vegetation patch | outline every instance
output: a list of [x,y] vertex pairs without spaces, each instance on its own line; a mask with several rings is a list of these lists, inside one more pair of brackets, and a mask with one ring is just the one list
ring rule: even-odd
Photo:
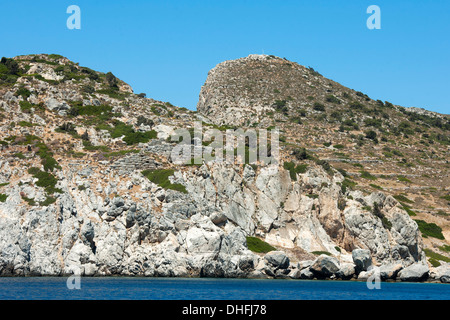
[[429,259],[429,262],[434,266],[432,267],[437,267],[441,265],[439,261],[442,261],[448,263],[450,262],[450,258],[447,257],[435,252],[430,249],[424,249],[424,251],[426,255]]
[[323,254],[328,256],[332,256],[332,254],[330,252],[326,251],[312,251],[311,253],[315,255],[321,255]]
[[62,189],[56,188],[57,181],[58,181],[56,177],[52,174],[51,173],[39,170],[38,168],[33,167],[29,169],[28,170],[28,174],[29,173],[39,180],[36,183],[37,186],[43,187],[48,194],[58,193],[62,193]]
[[416,216],[417,214],[408,206],[406,204],[400,203],[401,204],[403,209],[407,212],[409,216]]
[[352,189],[357,185],[357,183],[347,178],[345,178],[341,185],[341,190],[344,195],[347,191],[347,189],[353,190]]
[[412,183],[412,181],[407,178],[403,176],[399,175],[398,177],[397,175],[397,179],[402,182]]
[[131,153],[139,153],[139,150],[135,149],[131,149],[133,150],[122,150],[108,153],[104,153],[103,156],[107,158],[119,156],[122,156]]
[[276,248],[275,248],[266,242],[256,237],[246,237],[247,246],[249,250],[253,252],[260,253],[265,253],[276,250]]
[[97,129],[107,130],[110,134],[112,138],[116,138],[123,137],[122,140],[128,145],[133,145],[139,143],[145,143],[152,139],[157,138],[157,132],[154,130],[143,132],[139,131],[135,131],[132,125],[126,124],[118,120],[113,121],[113,126],[107,125],[103,125],[97,126]]
[[16,82],[19,77],[21,71],[17,62],[13,59],[3,57],[0,61],[0,84],[3,84],[12,85]]
[[407,203],[413,203],[415,202],[409,199],[403,195],[395,195],[393,196],[397,201]]
[[61,169],[61,165],[60,167],[58,163],[53,157],[53,153],[50,150],[44,143],[40,142],[36,144],[39,149],[38,154],[41,159],[41,162],[44,167],[45,172],[46,171],[52,171],[55,169]]
[[91,141],[85,140],[83,142],[84,149],[87,151],[95,151],[110,152],[110,150],[108,146],[102,145],[97,145],[99,146],[92,145]]
[[284,168],[285,169],[289,171],[291,180],[296,181],[297,181],[297,173],[305,173],[307,169],[308,165],[306,164],[301,164],[296,166],[293,162],[284,162],[283,166]]
[[0,202],[5,202],[8,197],[6,194],[0,194]]
[[437,225],[434,223],[428,223],[422,220],[415,220],[424,238],[425,237],[433,237],[438,239],[443,240],[445,239],[442,233],[442,229]]
[[369,172],[362,170],[361,172],[360,170],[361,178],[362,178],[370,180],[377,180],[377,178],[369,173]]
[[175,170],[171,169],[157,169],[153,170],[146,170],[141,173],[149,179],[149,180],[165,189],[169,189],[182,192],[187,194],[187,191],[184,185],[178,183],[174,184],[170,182],[169,177],[173,175]]

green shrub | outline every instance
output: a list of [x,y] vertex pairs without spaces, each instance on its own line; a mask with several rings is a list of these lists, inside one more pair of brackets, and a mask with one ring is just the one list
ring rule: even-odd
[[18,96],[22,96],[25,101],[31,94],[31,92],[27,89],[23,87],[21,87],[16,91],[15,95]]
[[344,145],[340,144],[337,144],[332,146],[336,149],[344,149],[345,148]]
[[433,258],[431,258],[428,260],[432,266],[436,268],[437,267],[441,266],[441,263],[437,260]]
[[56,188],[57,181],[58,181],[56,177],[52,174],[51,173],[39,170],[38,168],[33,167],[29,169],[28,168],[28,172],[33,175],[33,177],[39,179],[36,183],[36,185],[44,188],[46,192],[50,194],[57,193],[62,193],[61,189]]
[[381,119],[371,118],[366,118],[364,121],[365,126],[370,127],[381,128],[382,126],[382,121]]
[[403,176],[399,175],[398,177],[397,175],[397,179],[402,182],[405,182],[412,183],[412,181]]
[[347,191],[347,189],[353,190],[352,189],[357,185],[357,183],[347,178],[345,178],[341,185],[341,190],[344,195]]
[[407,212],[409,216],[416,216],[416,213],[406,205],[402,204],[402,208]]
[[24,112],[29,113],[33,106],[30,102],[26,101],[20,101],[19,104],[22,112]]
[[6,194],[0,194],[0,202],[5,202],[8,197]]
[[139,153],[139,150],[133,149],[131,150],[122,150],[108,153],[104,153],[103,156],[107,158],[119,156],[122,156],[131,153]]
[[374,188],[379,190],[383,190],[384,189],[380,186],[373,184],[369,184],[370,186]]
[[375,140],[377,137],[377,133],[375,131],[371,130],[370,130],[365,133],[365,137],[368,139]]
[[419,229],[424,237],[433,237],[438,239],[443,240],[445,239],[442,233],[442,229],[440,227],[433,223],[428,223],[422,220],[415,220],[419,228]]
[[83,140],[83,145],[85,150],[88,151],[96,151],[109,152],[110,150],[108,146],[103,145],[93,146],[91,142],[87,140]]
[[311,253],[315,255],[321,255],[323,254],[328,256],[332,256],[332,254],[330,252],[326,251],[312,251]]
[[158,138],[157,137],[157,132],[153,130],[149,131],[143,132],[137,132],[131,133],[127,135],[123,138],[123,141],[128,144],[126,145],[131,145],[139,143],[145,143],[152,139]]
[[292,152],[292,153],[296,158],[298,160],[303,160],[312,159],[312,156],[308,154],[308,153],[305,148],[295,148]]
[[157,138],[157,132],[153,130],[147,131],[145,132],[135,131],[132,125],[128,125],[118,120],[115,120],[112,127],[108,125],[100,125],[95,128],[101,130],[105,130],[109,131],[112,138],[118,138],[123,136],[123,140],[127,145],[131,145],[139,143],[145,143],[152,139]]
[[18,63],[13,59],[3,57],[0,61],[0,84],[12,85],[16,82],[19,77],[20,69]]
[[56,198],[49,196],[48,197],[47,195],[46,200],[42,201],[44,202],[39,202],[39,205],[42,206],[48,206],[56,201]]
[[450,262],[450,258],[447,257],[435,252],[430,249],[424,249],[426,256],[432,259],[441,261],[449,263]]
[[276,111],[281,112],[285,114],[289,113],[288,112],[288,107],[286,105],[287,101],[285,100],[276,100],[273,106],[275,107]]
[[247,246],[250,251],[258,253],[266,253],[271,251],[275,251],[276,249],[272,246],[260,239],[255,237],[246,237]]
[[22,195],[22,199],[27,202],[30,206],[34,206],[36,205],[36,201],[35,203],[34,199],[29,198],[24,195]]
[[26,121],[20,121],[18,124],[19,126],[24,127],[32,127],[37,125]]
[[52,171],[55,169],[61,169],[61,165],[60,167],[58,163],[53,157],[53,153],[50,150],[44,143],[40,142],[35,145],[39,148],[38,153],[39,157],[41,158],[41,162],[44,167],[45,172],[46,171]]
[[14,154],[15,157],[21,159],[21,160],[25,159],[25,157],[22,152],[18,152]]
[[175,183],[177,184],[172,184],[168,178],[174,174],[174,170],[172,169],[156,169],[154,170],[146,170],[141,173],[149,179],[149,180],[165,189],[169,189],[182,192],[187,193],[186,187],[181,184]]
[[314,102],[313,109],[317,111],[324,112],[325,110],[325,106],[323,104],[316,102],[315,104]]
[[365,106],[359,102],[354,102],[349,105],[350,107],[350,108],[362,111],[365,110]]
[[302,164],[295,166],[296,165],[292,162],[284,162],[283,166],[284,168],[284,169],[288,170],[290,174],[291,180],[296,181],[297,181],[296,173],[305,173],[308,166],[307,164]]
[[369,173],[369,172],[362,170],[361,172],[360,170],[361,175],[361,179],[362,178],[370,180],[377,180],[377,178]]
[[78,137],[78,134],[76,130],[75,131],[75,126],[73,123],[69,122],[65,122],[54,130],[56,131],[54,132],[65,133],[69,134],[75,137]]
[[438,215],[443,216],[449,216],[449,214],[442,210],[438,210],[439,211],[435,213]]
[[341,102],[340,100],[333,95],[329,95],[326,97],[326,101],[331,103],[340,104]]
[[403,195],[395,195],[393,197],[398,201],[400,202],[413,203],[415,202],[409,199]]

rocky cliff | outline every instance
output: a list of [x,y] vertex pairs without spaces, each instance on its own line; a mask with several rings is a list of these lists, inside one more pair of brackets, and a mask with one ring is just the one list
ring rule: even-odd
[[[0,103],[2,120],[1,128],[0,191],[0,275],[67,275],[78,272],[85,276],[102,275],[239,277],[342,278],[369,277],[373,266],[383,267],[382,279],[413,280],[408,268],[422,266],[420,280],[430,277],[445,282],[450,279],[448,268],[430,269],[418,225],[394,197],[379,190],[374,191],[354,188],[346,171],[337,169],[311,155],[301,157],[287,145],[281,145],[283,163],[266,166],[256,164],[204,163],[199,165],[174,165],[169,154],[175,144],[168,139],[176,128],[192,128],[197,113],[132,93],[131,87],[109,74],[103,74],[78,65],[57,55],[30,55],[4,61]],[[226,112],[212,116],[202,104],[223,99],[203,87],[198,110],[217,124],[230,123]],[[273,249],[260,252],[248,243],[255,237]],[[301,170],[285,165],[294,161]],[[286,69],[288,62],[275,59]],[[254,106],[256,112],[265,108],[259,104]],[[261,57],[250,57],[258,62]],[[16,62],[18,71],[11,67]]]

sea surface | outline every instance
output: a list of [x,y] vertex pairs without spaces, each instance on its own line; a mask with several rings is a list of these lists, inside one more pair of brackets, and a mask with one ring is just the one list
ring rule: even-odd
[[450,300],[450,284],[430,283],[380,283],[380,289],[368,289],[366,282],[348,281],[290,280],[263,279],[265,280],[247,279],[164,278],[143,278],[109,277],[80,278],[78,282],[71,278],[68,285],[68,278],[60,277],[5,277],[0,279],[0,300],[168,300],[343,300]]

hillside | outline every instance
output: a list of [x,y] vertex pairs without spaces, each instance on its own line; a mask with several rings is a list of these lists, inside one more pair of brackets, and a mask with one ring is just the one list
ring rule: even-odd
[[[335,168],[346,172],[358,189],[365,193],[380,190],[396,197],[414,218],[436,224],[442,228],[446,241],[450,240],[449,207],[449,148],[450,116],[416,108],[407,108],[383,101],[372,99],[365,94],[345,87],[320,75],[317,71],[279,57],[264,55],[251,55],[244,58],[220,63],[208,73],[208,77],[200,93],[197,110],[217,125],[244,126],[256,128],[268,128],[276,126],[282,130],[282,142],[288,151],[303,147],[320,159],[326,160]],[[442,243],[428,237],[425,242],[432,248],[442,254]]]
[[[450,239],[448,173],[449,119],[447,115],[409,109],[372,99],[323,77],[315,71],[273,56],[252,56],[220,64],[210,72],[201,90],[197,112],[133,93],[132,88],[109,72],[105,74],[79,65],[62,56],[41,54],[2,59],[0,65],[0,250],[0,274],[33,275],[62,275],[78,270],[85,275],[205,276],[248,277],[363,277],[358,268],[344,276],[341,271],[356,262],[352,254],[357,249],[368,250],[374,265],[383,266],[399,263],[402,269],[426,261],[435,279],[443,281],[434,267],[448,263]],[[218,163],[175,165],[171,158],[171,150],[177,144],[169,138],[179,128],[192,129],[195,121],[201,119],[207,128],[229,129],[239,126],[246,128],[281,128],[281,164],[276,174],[258,163],[253,165]],[[252,239],[263,240],[277,252],[265,255],[250,244]],[[319,265],[330,255],[337,269],[328,275]]]

